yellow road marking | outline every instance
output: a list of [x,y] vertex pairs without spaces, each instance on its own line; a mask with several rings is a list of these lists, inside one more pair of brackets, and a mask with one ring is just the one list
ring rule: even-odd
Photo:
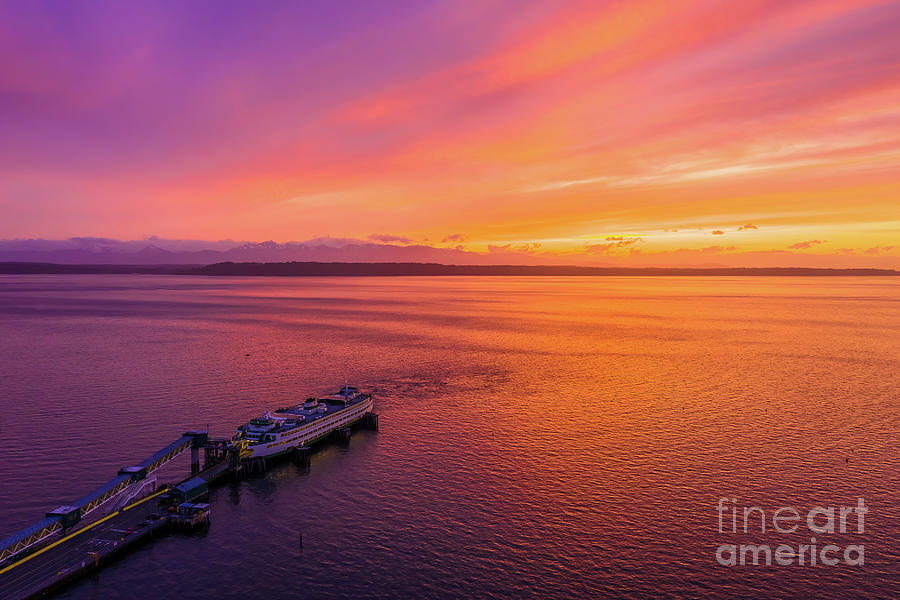
[[96,526],[130,508],[147,501],[170,490],[164,489],[141,500],[135,502],[127,506],[122,509],[104,517],[55,542],[4,568],[0,570],[0,575],[20,565],[50,549]]
[[171,491],[167,488],[165,488],[143,499],[137,501],[131,504],[126,506],[118,512],[125,511],[137,505],[147,501],[168,491]]

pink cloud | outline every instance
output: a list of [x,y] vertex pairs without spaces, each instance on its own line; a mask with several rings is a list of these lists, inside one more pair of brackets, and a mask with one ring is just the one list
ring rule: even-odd
[[510,243],[497,245],[488,245],[488,252],[492,254],[507,253],[516,253],[533,254],[543,245],[535,242],[536,243],[530,243],[514,244]]
[[372,234],[368,236],[368,240],[375,241],[386,243],[393,243],[395,242],[405,244],[410,244],[413,240],[409,237],[387,234]]

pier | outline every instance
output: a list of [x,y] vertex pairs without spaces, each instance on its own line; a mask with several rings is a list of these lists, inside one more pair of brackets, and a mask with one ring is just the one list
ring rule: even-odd
[[[206,430],[186,431],[182,436],[137,465],[121,468],[113,479],[77,500],[48,512],[42,520],[0,541],[0,597],[4,600],[23,600],[46,595],[103,566],[115,557],[172,529],[189,530],[210,525],[211,519],[210,505],[204,501],[213,483],[224,478],[238,479],[265,472],[267,466],[265,458],[242,458],[240,448],[226,439],[210,438]],[[154,472],[185,451],[191,451],[190,475],[172,487],[158,486]],[[377,414],[370,413],[353,423],[335,431],[335,438],[349,442],[352,427],[377,429]],[[310,465],[310,446],[299,446],[284,455],[300,466]],[[201,467],[200,458],[201,449],[205,460]]]
[[191,449],[192,471],[195,465],[199,472],[199,449],[205,445],[209,434],[205,431],[187,431],[177,440],[137,465],[120,469],[117,476],[105,484],[68,505],[61,506],[45,515],[44,519],[0,541],[0,569],[6,563],[30,552],[34,549],[62,537],[74,527],[88,523],[97,509],[107,509],[110,513],[114,503],[122,504],[122,500],[134,498],[146,490],[148,476],[186,450]]
[[0,596],[5,600],[22,600],[51,592],[104,565],[116,555],[162,532],[168,525],[166,518],[152,519],[152,514],[159,514],[158,496],[165,492],[158,492],[96,521],[41,548],[12,564],[0,569]]

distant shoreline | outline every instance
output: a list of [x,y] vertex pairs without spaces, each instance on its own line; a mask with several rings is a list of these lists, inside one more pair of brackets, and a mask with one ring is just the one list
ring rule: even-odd
[[327,276],[336,277],[383,276],[899,276],[899,270],[868,268],[804,268],[782,267],[754,268],[690,268],[634,267],[533,266],[502,265],[449,265],[434,263],[371,263],[313,262],[245,263],[224,262],[207,265],[106,265],[17,262],[0,262],[0,274],[120,274],[234,276],[266,276],[289,277]]

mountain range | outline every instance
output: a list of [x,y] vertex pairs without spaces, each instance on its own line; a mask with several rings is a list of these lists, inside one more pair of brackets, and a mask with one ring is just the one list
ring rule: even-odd
[[471,252],[456,248],[443,248],[424,245],[405,245],[377,243],[341,238],[319,238],[303,242],[278,242],[244,243],[228,241],[212,242],[150,239],[137,241],[122,241],[104,238],[71,238],[67,240],[0,240],[0,262],[33,262],[88,265],[204,265],[223,262],[427,262],[451,264],[560,264],[560,259],[515,252],[502,252],[502,259],[496,254]]

